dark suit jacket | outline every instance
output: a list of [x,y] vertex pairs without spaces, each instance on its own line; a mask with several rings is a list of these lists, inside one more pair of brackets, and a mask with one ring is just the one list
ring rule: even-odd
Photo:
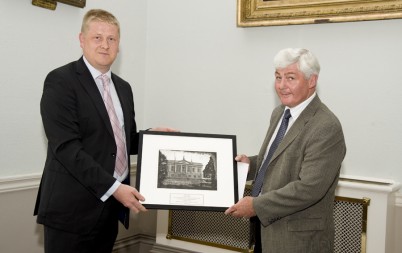
[[[261,233],[263,253],[289,253],[293,252],[324,253],[333,252],[334,238],[333,207],[335,189],[338,181],[340,168],[346,152],[345,141],[341,125],[336,116],[316,96],[300,115],[289,130],[278,147],[272,158],[265,176],[263,188],[260,195],[254,199],[253,204],[258,217],[261,222]],[[259,155],[251,158],[250,170],[253,174],[261,166],[267,146],[284,111],[284,106],[279,106],[272,113],[270,124],[266,137],[260,151]]]
[[[39,223],[67,231],[78,233],[86,233],[94,227],[103,209],[110,205],[112,200],[122,207],[112,196],[104,203],[100,199],[115,182],[114,174],[116,147],[112,127],[101,95],[89,71],[81,57],[78,61],[70,63],[50,72],[45,80],[43,93],[40,106],[42,119],[48,142],[48,151],[34,212]],[[123,110],[127,149],[132,154],[136,154],[138,150],[138,135],[136,127],[133,96],[131,87],[127,82],[112,73],[112,78]],[[126,208],[124,223],[128,227],[128,212]]]

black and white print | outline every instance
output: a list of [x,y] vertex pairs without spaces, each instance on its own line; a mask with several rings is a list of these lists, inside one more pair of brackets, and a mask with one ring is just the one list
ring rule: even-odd
[[159,150],[158,172],[157,185],[158,188],[167,188],[197,190],[217,190],[217,153],[215,152],[194,151],[176,150]]

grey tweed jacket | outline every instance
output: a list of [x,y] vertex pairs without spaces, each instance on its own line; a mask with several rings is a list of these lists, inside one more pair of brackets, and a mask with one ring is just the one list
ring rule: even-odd
[[[253,202],[254,208],[261,223],[261,233],[263,253],[325,253],[333,252],[334,242],[334,232],[333,209],[335,190],[339,177],[340,168],[346,152],[346,147],[341,124],[337,118],[321,101],[317,95],[300,115],[288,131],[272,158],[265,176],[264,183],[260,196],[256,197]],[[261,166],[268,143],[271,138],[284,110],[284,106],[280,105],[272,113],[268,131],[258,156],[251,157],[250,172],[255,176],[257,170]]]

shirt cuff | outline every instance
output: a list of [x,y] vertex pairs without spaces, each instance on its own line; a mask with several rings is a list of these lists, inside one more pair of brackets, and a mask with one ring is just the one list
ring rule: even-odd
[[117,180],[115,182],[109,189],[101,198],[101,201],[105,202],[112,194],[113,196],[113,194],[121,184],[122,183]]

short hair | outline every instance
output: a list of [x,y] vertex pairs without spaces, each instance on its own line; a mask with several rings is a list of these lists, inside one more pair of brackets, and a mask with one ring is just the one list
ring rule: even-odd
[[284,68],[292,64],[297,63],[299,70],[303,73],[305,78],[309,79],[313,74],[318,76],[320,71],[320,65],[317,58],[313,54],[313,53],[306,49],[298,48],[287,48],[279,51],[274,58],[274,65],[276,69],[280,68]]
[[93,9],[88,11],[85,15],[83,19],[81,28],[81,32],[84,33],[86,32],[90,23],[94,21],[105,22],[109,24],[114,25],[118,28],[118,33],[120,37],[120,25],[116,17],[112,14],[111,13],[101,9]]

